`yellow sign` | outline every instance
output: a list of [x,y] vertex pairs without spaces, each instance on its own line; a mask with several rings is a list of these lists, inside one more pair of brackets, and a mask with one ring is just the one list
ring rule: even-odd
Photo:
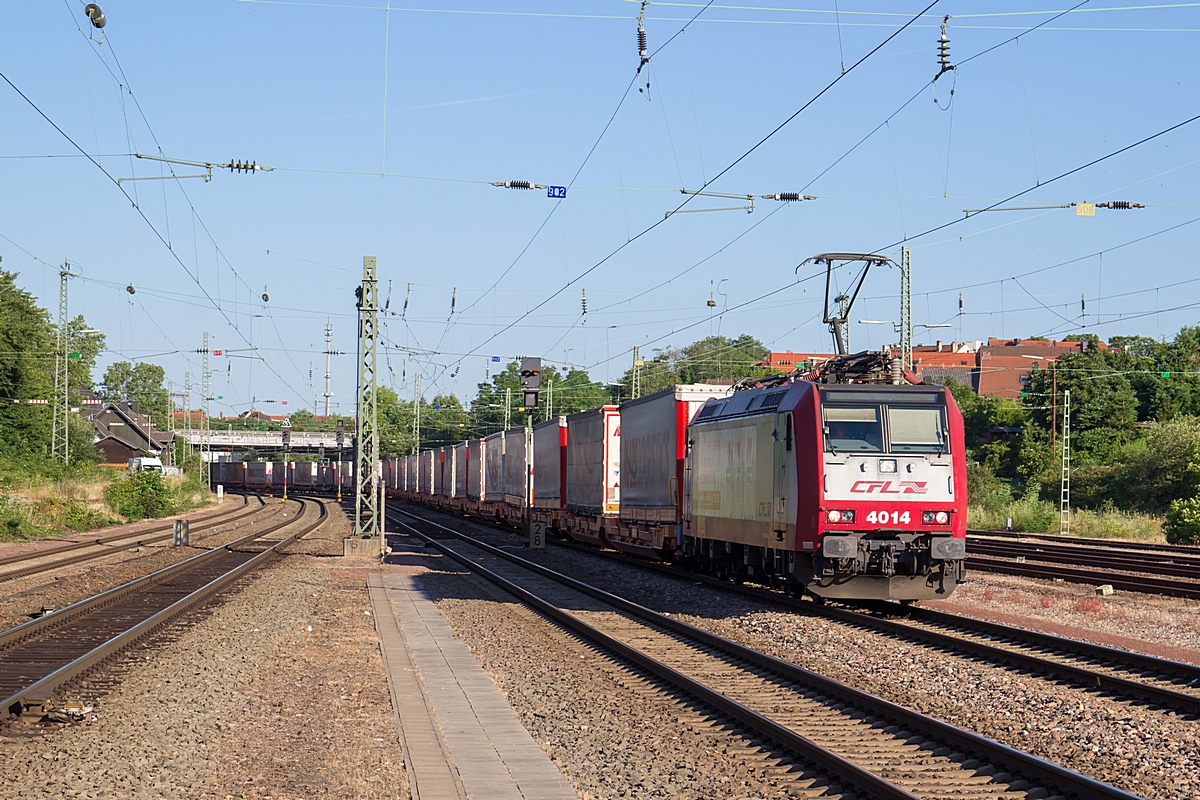
[[1091,217],[1095,216],[1096,210],[1095,204],[1087,203],[1076,203],[1076,216],[1082,216]]

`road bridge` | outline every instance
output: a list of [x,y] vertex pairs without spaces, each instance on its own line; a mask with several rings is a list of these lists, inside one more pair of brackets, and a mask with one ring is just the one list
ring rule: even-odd
[[[262,452],[283,452],[281,431],[230,431],[210,430],[208,434],[208,443],[213,451],[241,451],[252,450]],[[298,432],[293,429],[291,435],[290,451],[294,453],[307,452],[315,452],[324,447],[328,455],[333,455],[337,449],[336,432]],[[191,446],[198,447],[202,444],[201,433],[197,430],[175,431],[176,435],[183,437]],[[344,437],[343,452],[348,453],[353,449],[353,437],[347,432]]]

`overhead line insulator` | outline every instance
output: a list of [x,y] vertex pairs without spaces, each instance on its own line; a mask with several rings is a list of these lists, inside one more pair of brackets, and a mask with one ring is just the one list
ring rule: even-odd
[[1137,208],[1145,208],[1144,204],[1127,201],[1109,201],[1107,202],[1094,204],[1098,208],[1104,208],[1116,210],[1127,210]]
[[496,187],[523,190],[544,189],[548,186],[527,181],[513,180],[509,181],[503,181],[493,182],[492,185]]
[[796,202],[808,200],[816,200],[815,196],[805,195],[795,192],[782,192],[778,193],[763,195],[763,199],[772,199],[777,201],[790,202]]

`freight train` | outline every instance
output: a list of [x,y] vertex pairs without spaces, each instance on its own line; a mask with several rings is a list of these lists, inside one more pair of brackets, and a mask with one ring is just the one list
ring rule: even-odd
[[[753,580],[826,599],[907,601],[948,596],[964,576],[967,497],[962,416],[946,387],[908,384],[895,363],[879,354],[864,353],[835,359],[817,372],[743,381],[733,386],[677,385],[643,397],[382,462],[383,489],[389,497],[521,527],[538,525],[547,533],[583,543],[674,562],[734,580]],[[289,468],[288,485],[298,490],[336,486],[354,492],[348,465],[293,465]],[[218,465],[218,478],[250,488],[279,488],[283,469],[254,463]]]

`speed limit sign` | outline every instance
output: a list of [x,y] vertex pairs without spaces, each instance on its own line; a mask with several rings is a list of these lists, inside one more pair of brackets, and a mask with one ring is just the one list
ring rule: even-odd
[[545,549],[545,523],[538,521],[531,521],[530,526],[530,536],[529,547],[532,549]]

